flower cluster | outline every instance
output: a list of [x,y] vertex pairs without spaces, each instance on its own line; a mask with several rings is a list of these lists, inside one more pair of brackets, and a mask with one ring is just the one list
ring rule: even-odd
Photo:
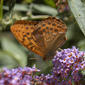
[[36,68],[35,69],[35,65],[33,68],[27,67],[21,68],[21,67],[14,69],[12,69],[10,70],[6,68],[4,69],[3,70],[0,74],[0,85],[72,85],[72,81],[73,83],[74,81],[75,85],[84,85],[79,83],[81,82],[79,82],[82,77],[83,77],[80,72],[81,70],[85,69],[85,63],[84,59],[83,55],[84,57],[84,53],[83,51],[79,51],[76,47],[72,47],[70,50],[70,48],[62,50],[57,52],[52,61],[53,63],[52,73],[47,75],[42,74],[39,76],[33,74],[36,72],[37,72],[41,71]]
[[34,73],[40,71],[34,67],[33,68],[27,67],[23,67],[25,68],[18,67],[20,68],[10,69],[4,68],[2,72],[0,74],[0,85],[35,85],[32,83],[35,83],[33,78],[34,74],[33,76]]
[[53,66],[52,73],[50,76],[49,74],[47,75],[42,74],[42,75],[37,77],[38,81],[40,81],[44,83],[44,84],[41,84],[43,85],[45,84],[46,85],[72,85],[72,82],[77,83],[77,84],[74,85],[81,85],[79,84],[78,83],[82,77],[83,77],[79,72],[84,69],[85,69],[85,63],[84,59],[83,55],[84,57],[84,52],[83,51],[79,51],[79,50],[75,48],[77,47],[72,47],[72,49],[69,48],[67,49],[62,50],[57,52],[52,61],[53,61]]
[[[84,59],[83,55],[84,57],[84,52],[82,51],[78,51],[80,50],[76,49],[76,47],[72,47],[72,49],[68,48],[69,49],[65,49],[59,52],[58,51],[54,57],[53,62],[53,70],[52,75],[58,80],[56,81],[63,82],[67,83],[68,80],[68,82],[69,83],[64,85],[66,85],[71,84],[69,82],[72,81],[76,82],[80,80],[81,76],[79,73],[79,71],[83,70],[84,68],[85,70],[85,63]],[[61,85],[63,85],[62,83]]]

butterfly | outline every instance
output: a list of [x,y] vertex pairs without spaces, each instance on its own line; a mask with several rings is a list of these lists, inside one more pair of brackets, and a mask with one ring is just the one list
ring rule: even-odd
[[11,31],[19,42],[31,51],[37,54],[43,58],[45,60],[51,58],[49,57],[53,57],[56,52],[56,50],[64,44],[66,40],[66,36],[65,36],[67,29],[67,27],[62,20],[61,20],[51,16],[47,18],[40,21],[32,21],[20,20],[15,22],[11,27]]

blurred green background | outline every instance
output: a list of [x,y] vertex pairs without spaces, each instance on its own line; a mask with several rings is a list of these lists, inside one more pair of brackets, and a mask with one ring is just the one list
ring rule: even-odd
[[[17,20],[40,20],[48,16],[54,16],[63,20],[66,24],[68,28],[66,36],[67,36],[67,40],[62,49],[65,48],[69,48],[73,46],[75,46],[79,48],[79,49],[84,51],[85,49],[85,1],[83,0],[0,0],[0,68],[6,67],[10,68],[14,68],[20,66],[22,67],[27,66],[34,66],[32,65],[36,64],[37,68],[41,69],[41,72],[48,73],[50,71],[52,64],[52,62],[50,61],[47,62],[43,61],[41,57],[31,52],[25,48],[18,42],[10,31],[10,26]],[[35,58],[37,57],[41,59],[35,60],[31,59],[31,58]],[[59,1],[61,2],[58,2]]]

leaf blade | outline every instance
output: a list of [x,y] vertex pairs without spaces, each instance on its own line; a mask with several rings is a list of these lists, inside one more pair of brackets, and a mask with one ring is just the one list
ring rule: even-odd
[[85,35],[85,3],[82,3],[81,0],[68,0],[68,3],[73,14],[77,22],[80,27],[80,28],[84,35]]

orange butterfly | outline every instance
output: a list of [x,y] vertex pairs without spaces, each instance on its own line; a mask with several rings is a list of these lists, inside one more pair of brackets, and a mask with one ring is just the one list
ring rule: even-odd
[[43,59],[45,59],[49,58],[55,54],[56,50],[64,44],[66,40],[65,33],[66,35],[67,28],[65,24],[61,20],[54,17],[49,17],[45,19],[38,22],[36,21],[28,21],[22,20],[16,21],[14,25],[11,26],[11,30],[14,35],[18,41],[22,44],[27,48],[33,52],[41,56],[42,56]]

